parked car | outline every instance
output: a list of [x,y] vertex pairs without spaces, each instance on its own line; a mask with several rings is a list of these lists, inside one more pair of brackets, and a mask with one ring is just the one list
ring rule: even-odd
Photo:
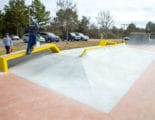
[[122,38],[127,41],[130,40],[130,39],[131,38],[127,37]]
[[19,36],[15,35],[12,35],[10,36],[12,40],[19,40],[20,39]]
[[81,37],[80,40],[84,41],[88,41],[89,37],[85,35],[82,33],[78,33],[80,36]]
[[59,37],[53,33],[47,32],[40,32],[40,34],[44,39],[45,37],[45,41],[48,42],[59,42]]
[[[27,43],[29,39],[29,34],[24,34],[22,40],[23,38],[23,42]],[[40,41],[43,42],[47,41],[45,39],[45,37],[44,39],[41,35],[40,37]]]
[[[79,41],[81,39],[80,35],[76,32],[72,32],[68,34],[68,41]],[[62,40],[62,41],[67,40],[67,34],[65,34],[61,36]]]

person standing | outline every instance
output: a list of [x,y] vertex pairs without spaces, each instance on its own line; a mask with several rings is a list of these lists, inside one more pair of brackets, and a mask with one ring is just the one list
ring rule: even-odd
[[3,39],[3,43],[5,47],[6,51],[6,54],[9,54],[10,52],[10,50],[13,45],[12,39],[9,37],[9,33],[6,33],[5,37]]

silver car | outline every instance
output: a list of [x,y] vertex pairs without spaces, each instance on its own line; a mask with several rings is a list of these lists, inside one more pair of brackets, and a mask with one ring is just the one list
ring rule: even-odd
[[19,40],[20,39],[19,36],[15,35],[12,35],[10,36],[12,40]]
[[78,33],[80,36],[82,41],[88,41],[89,37],[85,35],[82,33]]
[[[23,41],[23,42],[27,43],[29,39],[29,34],[24,34],[22,39]],[[40,41],[43,42],[47,41],[45,39],[45,37],[44,39],[41,35],[40,37]]]

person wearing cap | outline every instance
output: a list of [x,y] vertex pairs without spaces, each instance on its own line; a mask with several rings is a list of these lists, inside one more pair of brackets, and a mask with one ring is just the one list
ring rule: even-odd
[[3,43],[5,47],[6,51],[6,54],[9,54],[10,52],[10,50],[13,45],[12,39],[9,37],[9,33],[6,33],[5,37],[3,39]]

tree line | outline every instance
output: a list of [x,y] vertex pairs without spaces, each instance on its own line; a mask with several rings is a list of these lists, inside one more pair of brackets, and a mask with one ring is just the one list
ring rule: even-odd
[[44,26],[46,31],[52,32],[60,36],[74,31],[83,33],[87,35],[91,38],[114,38],[118,39],[128,35],[132,32],[147,32],[145,33],[155,32],[155,23],[154,23],[150,21],[147,23],[145,28],[140,28],[138,27],[133,23],[128,24],[126,29],[122,28],[117,28],[114,24],[114,22],[111,15],[110,16],[110,11],[100,11],[97,16],[96,19],[98,24],[92,23],[90,22],[90,18],[85,16],[83,16],[80,20],[77,11],[76,5],[73,1],[69,0],[57,0],[56,5],[57,3],[57,7],[56,16],[52,17],[51,16],[49,11],[47,11],[45,5],[39,0],[33,0],[30,6],[25,5],[25,0],[10,0],[8,4],[9,5],[5,5],[3,11],[0,11],[0,35],[2,36],[7,32],[11,34],[15,34],[20,36],[21,37],[24,33],[24,28],[35,23],[40,23]]

